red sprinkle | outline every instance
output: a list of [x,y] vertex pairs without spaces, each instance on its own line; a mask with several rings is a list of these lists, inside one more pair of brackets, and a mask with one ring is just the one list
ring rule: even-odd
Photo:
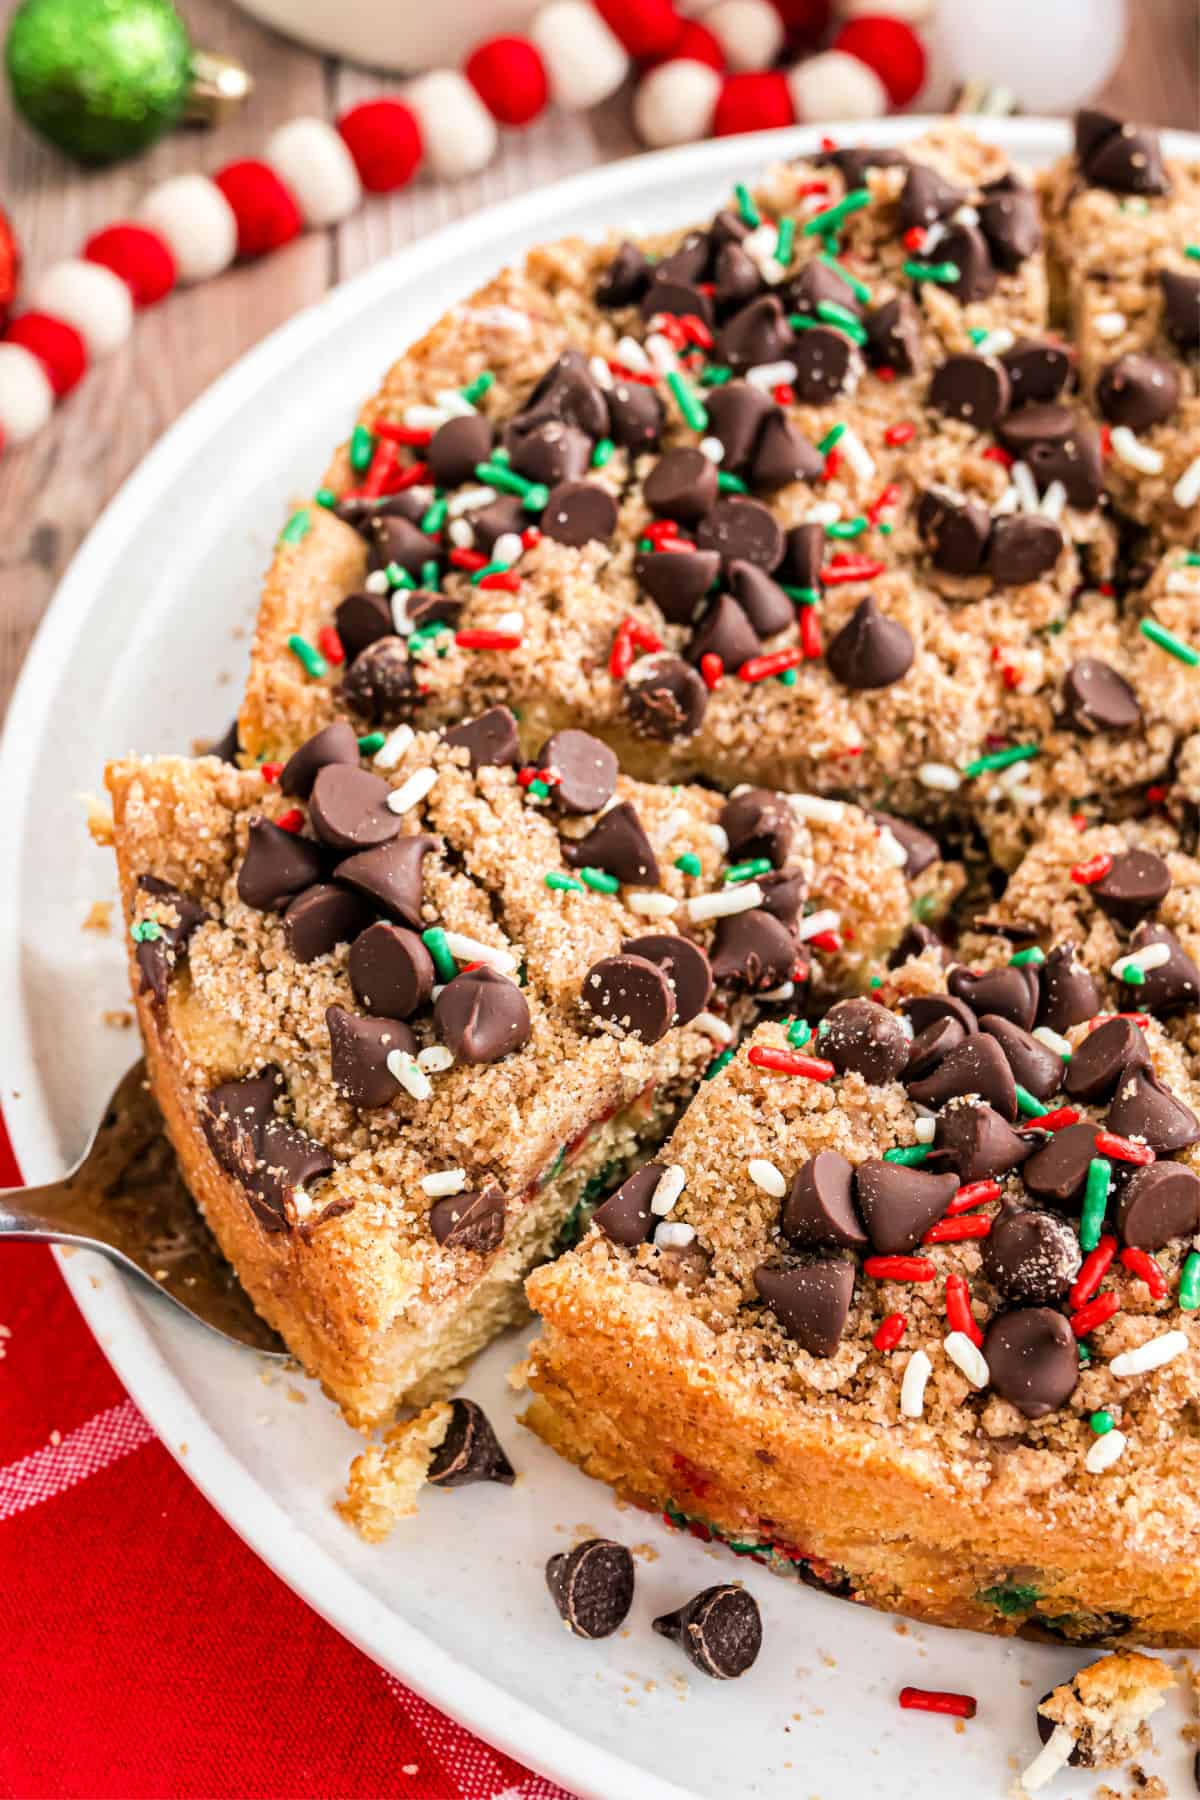
[[394,443],[414,447],[425,447],[431,442],[433,434],[432,430],[424,429],[410,428],[400,424],[377,420],[371,428],[375,436],[389,440]]
[[611,373],[616,379],[641,385],[657,386],[659,378],[654,372],[636,371],[618,363],[610,361],[608,365]]
[[634,651],[631,636],[632,621],[626,619],[617,629],[612,642],[609,661],[610,676],[617,681],[623,680],[634,662]]
[[947,1320],[952,1330],[962,1332],[978,1347],[982,1345],[983,1335],[972,1313],[969,1290],[965,1278],[956,1271],[946,1275],[945,1288],[945,1308]]
[[970,1210],[978,1206],[1000,1198],[1001,1191],[1000,1184],[992,1179],[985,1179],[959,1188],[947,1207],[947,1217],[952,1217]]
[[[428,465],[423,460],[412,464],[389,483],[386,489],[381,488],[378,492],[398,493],[427,480],[429,475]],[[368,483],[371,478],[370,470],[361,492],[365,494],[369,492]]]
[[831,1078],[836,1072],[832,1063],[824,1059],[765,1046],[753,1046],[748,1053],[748,1060],[754,1066],[775,1072],[823,1082]]
[[896,1256],[880,1255],[866,1258],[863,1264],[864,1273],[876,1280],[892,1280],[904,1282],[922,1282],[934,1279],[936,1274],[935,1265],[926,1258],[911,1256]]
[[522,644],[521,634],[507,633],[486,629],[469,629],[456,632],[455,641],[457,647],[468,650],[482,650],[505,651],[514,650]]
[[293,808],[280,815],[274,822],[279,828],[287,832],[295,834],[301,830],[304,822],[304,816],[299,808]]
[[922,1243],[928,1245],[986,1238],[992,1230],[992,1218],[984,1216],[964,1217],[946,1217],[934,1224],[923,1236]]
[[829,450],[825,457],[822,479],[827,481],[833,479],[836,475],[841,463],[841,456],[836,447]]
[[823,568],[818,575],[822,585],[827,586],[874,579],[884,572],[885,566],[882,562],[868,559],[847,559],[845,561],[832,563]]
[[1075,883],[1081,885],[1093,885],[1108,875],[1113,866],[1113,856],[1106,852],[1101,852],[1084,862],[1073,866],[1070,871],[1070,879]]
[[866,510],[866,516],[870,523],[875,524],[883,511],[895,505],[901,499],[901,487],[895,483],[888,483],[877,497]]
[[938,1691],[906,1686],[900,1690],[899,1704],[902,1709],[928,1712],[969,1719],[976,1715],[977,1701],[973,1696],[946,1691]]
[[1151,1023],[1150,1015],[1143,1013],[1098,1013],[1088,1023],[1089,1034],[1102,1024],[1114,1018],[1123,1018],[1130,1019],[1142,1029],[1146,1029]]
[[652,629],[634,619],[629,619],[629,634],[634,647],[645,653],[655,653],[663,648],[662,641]]
[[775,385],[771,391],[772,397],[777,403],[785,406],[795,404],[796,397],[793,386],[785,381]]
[[1125,1268],[1145,1283],[1153,1299],[1163,1299],[1168,1291],[1166,1279],[1160,1267],[1146,1251],[1131,1247],[1121,1251],[1120,1261]]
[[1120,1309],[1120,1300],[1115,1292],[1109,1291],[1098,1296],[1070,1316],[1070,1324],[1076,1337],[1086,1336],[1113,1317]]
[[529,550],[540,544],[542,537],[540,529],[534,525],[529,525],[521,534],[522,549]]
[[709,652],[701,656],[699,667],[700,673],[708,689],[713,690],[720,686],[724,676],[724,665],[720,656],[715,653]]
[[509,570],[500,570],[483,577],[477,585],[480,591],[493,591],[497,590],[515,593],[520,592],[521,578],[516,572]]
[[657,553],[687,553],[695,551],[696,545],[689,540],[673,536],[659,535],[653,540]]
[[678,322],[688,342],[707,350],[713,348],[714,344],[713,334],[702,318],[694,314],[684,314],[679,316]]
[[829,191],[827,182],[817,179],[811,179],[796,185],[796,198],[808,197],[819,194],[824,194]]
[[1100,431],[1100,442],[1102,455],[1107,458],[1112,454],[1112,447],[1111,428],[1107,425],[1103,425]]
[[894,382],[896,378],[896,371],[894,368],[884,365],[875,370],[876,378],[882,382],[887,383]]
[[815,610],[812,606],[806,606],[801,609],[799,616],[800,646],[806,660],[817,660],[822,656],[823,650],[818,619]]
[[1025,1129],[1036,1128],[1040,1130],[1057,1131],[1079,1122],[1080,1115],[1077,1109],[1064,1105],[1028,1122]]
[[317,640],[319,648],[331,664],[340,665],[345,662],[345,651],[336,628],[331,625],[324,625],[318,633]]
[[872,1341],[875,1348],[883,1353],[896,1348],[904,1334],[907,1324],[906,1316],[897,1312],[890,1315],[882,1321],[874,1335]]
[[916,436],[916,426],[910,421],[901,421],[889,427],[884,434],[884,440],[887,445],[894,447],[900,446],[909,442]]
[[265,762],[260,765],[260,770],[265,782],[272,784],[276,783],[283,769],[283,764],[279,762]]
[[1169,789],[1165,784],[1153,784],[1146,789],[1146,801],[1152,806],[1161,805],[1167,797]]
[[394,445],[382,440],[375,447],[369,467],[359,490],[360,496],[375,498],[389,491],[398,491],[394,485],[403,472]]
[[676,351],[681,350],[687,345],[688,338],[680,316],[663,313],[655,313],[649,321],[650,332],[663,336]]
[[1012,454],[996,444],[984,450],[982,454],[984,458],[998,463],[1006,469],[1011,469],[1016,459]]
[[749,683],[755,683],[769,678],[797,665],[806,658],[803,647],[795,647],[749,659],[741,665],[737,672],[739,679]]
[[903,244],[909,250],[915,252],[923,252],[926,242],[926,233],[923,227],[915,226],[907,229],[903,236]]
[[1120,1161],[1144,1166],[1155,1161],[1155,1152],[1149,1145],[1133,1141],[1102,1129],[1096,1133],[1095,1148],[1097,1154],[1115,1158]]
[[1069,1300],[1071,1307],[1078,1309],[1094,1298],[1117,1252],[1117,1241],[1114,1235],[1103,1235],[1095,1249],[1088,1254],[1070,1291]]
[[679,535],[680,528],[676,521],[666,518],[658,518],[643,528],[640,535],[655,541],[662,537],[674,537]]
[[456,547],[449,552],[449,562],[455,567],[470,572],[475,572],[487,565],[487,558],[477,551],[467,547]]
[[841,950],[843,946],[843,938],[837,931],[830,929],[815,934],[805,941],[813,948],[828,953],[835,953]]

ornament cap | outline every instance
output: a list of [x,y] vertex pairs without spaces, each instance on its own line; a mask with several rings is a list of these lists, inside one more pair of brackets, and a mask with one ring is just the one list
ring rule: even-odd
[[253,78],[247,69],[233,58],[208,50],[194,49],[191,60],[192,83],[184,105],[183,118],[188,123],[213,126],[227,122],[252,93],[255,85]]

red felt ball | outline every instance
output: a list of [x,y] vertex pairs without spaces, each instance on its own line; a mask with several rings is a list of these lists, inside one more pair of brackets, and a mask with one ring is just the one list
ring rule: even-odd
[[11,321],[4,335],[7,341],[21,345],[36,357],[43,367],[56,397],[60,398],[70,391],[84,375],[87,365],[86,347],[80,333],[64,321],[42,312],[28,311]]
[[821,41],[828,29],[832,10],[832,0],[771,0],[772,5],[784,24],[792,43],[814,46]]
[[373,192],[387,192],[402,187],[412,178],[422,159],[422,144],[419,123],[412,110],[398,101],[386,98],[353,106],[337,120],[337,128],[351,154],[364,188]]
[[233,211],[237,226],[237,252],[242,258],[256,257],[278,248],[298,235],[302,228],[302,217],[291,192],[267,163],[254,159],[244,159],[230,163],[212,178]]
[[733,135],[795,124],[795,113],[786,79],[782,73],[767,71],[736,74],[726,81],[716,103],[713,129],[716,136]]
[[5,213],[0,208],[0,329],[2,329],[15,300],[19,284],[21,267],[21,253],[15,234]]
[[671,0],[593,0],[594,7],[631,57],[639,62],[676,53],[682,25]]
[[465,62],[463,72],[493,117],[508,126],[524,126],[538,116],[548,104],[549,84],[541,55],[530,40],[515,36],[499,36],[478,45]]
[[873,70],[885,87],[893,106],[902,107],[914,98],[925,82],[926,56],[920,40],[911,27],[902,21],[880,15],[864,15],[848,22],[833,41],[831,48],[856,57]]
[[117,223],[94,234],[86,241],[82,253],[85,258],[108,268],[127,284],[136,307],[146,307],[161,301],[175,286],[177,275],[175,260],[165,240],[157,233],[143,226],[131,223]]
[[725,67],[724,51],[714,33],[697,19],[683,22],[682,29],[674,46],[670,51],[653,59],[651,67],[667,60],[695,60],[719,71]]

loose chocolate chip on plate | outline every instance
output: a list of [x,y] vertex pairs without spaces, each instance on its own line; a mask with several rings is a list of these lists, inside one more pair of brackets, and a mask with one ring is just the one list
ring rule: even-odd
[[1110,1100],[1124,1072],[1135,1068],[1150,1069],[1152,1064],[1148,1045],[1138,1025],[1131,1019],[1113,1017],[1096,1027],[1075,1048],[1065,1073],[1064,1088],[1069,1097],[1089,1104]]
[[307,800],[320,770],[327,765],[340,764],[358,767],[360,756],[357,735],[346,721],[335,721],[318,732],[298,748],[284,765],[279,777],[279,789],[285,794]]
[[754,1663],[762,1646],[762,1625],[757,1603],[745,1589],[730,1584],[708,1587],[674,1613],[663,1615],[652,1622],[654,1631],[679,1643],[693,1664],[704,1673],[718,1679],[732,1679],[744,1674]]
[[1200,276],[1165,269],[1160,272],[1160,282],[1164,305],[1164,320],[1167,332],[1177,347],[1188,353],[1200,348]]
[[552,1556],[546,1566],[547,1585],[559,1613],[575,1635],[590,1640],[611,1636],[621,1625],[630,1611],[634,1590],[634,1562],[629,1549],[611,1540],[593,1537],[577,1545],[573,1550]]
[[744,788],[726,802],[720,812],[719,823],[728,838],[731,861],[767,857],[776,870],[786,863],[795,837],[796,817],[786,797],[776,791],[759,787]]
[[1180,395],[1179,377],[1174,366],[1166,360],[1143,352],[1129,352],[1108,365],[1103,372],[1097,386],[1097,399],[1102,415],[1111,425],[1124,425],[1139,434],[1168,419],[1177,407]]
[[1036,1015],[1039,991],[1038,970],[1027,966],[1010,966],[977,974],[958,964],[949,973],[947,984],[950,994],[963,1001],[979,1016],[987,1013],[999,1015],[1028,1030],[1032,1029]]
[[625,702],[633,727],[644,736],[667,742],[692,736],[700,729],[707,707],[708,691],[698,673],[679,657],[664,652],[638,658],[626,678]]
[[368,644],[354,660],[342,683],[341,694],[347,702],[374,724],[391,725],[406,717],[418,702],[419,691],[405,641],[397,635],[381,636]]
[[1042,241],[1042,231],[1036,196],[1028,189],[1015,189],[1007,192],[996,193],[985,199],[979,207],[980,227],[987,242],[994,265],[1005,273],[1015,273],[1024,261],[1038,250]]
[[868,338],[867,353],[873,365],[891,368],[901,375],[913,374],[921,367],[922,359],[919,315],[910,297],[906,294],[893,297],[867,312],[865,323]]
[[1160,905],[1170,890],[1172,878],[1169,866],[1164,859],[1152,851],[1135,848],[1114,856],[1110,870],[1090,888],[1091,895],[1106,914],[1127,928],[1132,928]]
[[729,589],[757,634],[762,638],[768,638],[787,628],[794,622],[795,614],[792,602],[779,584],[760,567],[739,559],[728,562],[726,573]]
[[853,1200],[853,1167],[845,1157],[834,1151],[822,1151],[800,1166],[793,1179],[781,1213],[780,1226],[782,1233],[795,1248],[807,1250],[838,1248],[863,1249],[869,1242],[856,1213]]
[[598,1019],[617,1028],[617,1035],[635,1037],[648,1045],[658,1042],[671,1025],[675,1010],[673,991],[665,969],[641,956],[623,954],[603,958],[593,964],[584,977],[580,995],[581,1003]]
[[757,492],[771,492],[794,481],[815,482],[823,471],[824,461],[811,442],[798,427],[780,411],[774,411],[764,422],[748,470],[749,485]]
[[655,1224],[655,1217],[650,1209],[650,1202],[665,1168],[663,1164],[653,1162],[635,1171],[593,1214],[593,1221],[611,1241],[626,1247],[634,1247],[650,1240]]
[[899,198],[899,222],[901,232],[923,228],[950,216],[967,198],[965,190],[945,179],[938,171],[925,164],[913,164],[908,169]]
[[622,942],[622,953],[644,958],[662,968],[672,985],[675,1003],[675,1025],[687,1024],[705,1009],[712,992],[713,976],[708,957],[702,948],[690,939],[667,933],[652,933]]
[[611,798],[615,790],[619,766],[615,753],[599,739],[581,730],[569,728],[551,735],[537,754],[536,766],[555,778],[550,781],[551,798],[559,811],[570,814],[586,814],[599,811]]
[[487,461],[493,445],[494,429],[488,418],[476,412],[468,415],[450,418],[437,429],[424,453],[435,483],[442,488],[456,487],[473,479],[476,465]]
[[715,981],[758,992],[775,988],[790,979],[796,958],[796,946],[791,933],[781,921],[760,906],[719,920],[712,949],[711,964]]
[[703,549],[717,551],[726,563],[742,559],[769,572],[776,568],[783,556],[784,540],[781,527],[766,506],[753,499],[734,497],[719,501],[701,522],[697,531],[697,541]]
[[656,857],[633,803],[625,801],[609,808],[585,836],[579,839],[563,840],[563,856],[569,866],[577,868],[596,868],[614,876],[621,883],[658,887],[661,873]]
[[352,1106],[360,1110],[374,1109],[389,1104],[400,1090],[400,1084],[387,1067],[387,1058],[395,1049],[415,1056],[417,1048],[416,1040],[408,1026],[398,1019],[357,1016],[338,1006],[329,1006],[325,1015],[329,1035],[331,1070],[334,1085]]
[[761,640],[737,601],[727,594],[720,594],[714,598],[687,644],[687,654],[692,663],[699,665],[705,655],[716,655],[726,670],[737,670],[747,661],[757,656],[762,648]]
[[974,498],[959,499],[938,489],[929,489],[922,494],[917,511],[917,525],[921,538],[929,547],[933,566],[944,573],[967,578],[978,573],[983,567],[992,530],[992,517],[986,505]]
[[1123,1073],[1108,1111],[1106,1123],[1109,1130],[1120,1136],[1144,1142],[1160,1157],[1188,1147],[1200,1140],[1200,1123],[1193,1112],[1153,1072],[1135,1067]]
[[762,1264],[753,1273],[757,1292],[781,1324],[786,1335],[815,1357],[830,1357],[836,1352],[846,1323],[853,1294],[855,1270],[852,1260],[839,1258],[812,1259],[780,1265]]
[[1051,949],[1042,967],[1037,1022],[1061,1034],[1074,1025],[1091,1019],[1100,1009],[1100,996],[1095,980],[1078,958],[1077,947],[1072,941]]
[[416,932],[382,921],[371,925],[354,939],[348,959],[348,974],[356,997],[369,1013],[389,1018],[407,1019],[429,1000],[434,984],[434,966],[428,950]]
[[475,969],[464,970],[443,987],[434,1005],[434,1022],[439,1040],[449,1048],[458,1061],[472,1065],[493,1064],[522,1048],[529,1039],[531,1028],[529,1006],[521,989],[510,979],[485,965]]
[[1084,657],[1071,664],[1064,677],[1062,693],[1065,721],[1074,730],[1088,734],[1104,731],[1124,732],[1137,728],[1141,719],[1141,708],[1135,691],[1128,681],[1107,663],[1095,657]]
[[1075,1337],[1064,1314],[1046,1307],[1027,1307],[1000,1315],[988,1326],[982,1350],[989,1369],[991,1385],[1001,1397],[1012,1402],[1027,1418],[1040,1418],[1066,1404],[1079,1380],[1079,1363]]
[[353,940],[371,924],[372,911],[365,899],[335,884],[318,882],[295,897],[286,908],[283,921],[285,941],[297,962],[310,963],[327,954],[339,944]]
[[254,817],[249,822],[246,853],[237,876],[237,894],[245,904],[259,910],[281,910],[289,900],[320,879],[323,871],[323,860],[319,847],[310,840],[284,830],[263,817]]
[[704,599],[716,580],[720,567],[720,558],[714,551],[639,552],[635,557],[634,574],[641,586],[659,606],[669,623],[684,625],[692,623]]
[[440,1198],[429,1211],[429,1228],[436,1242],[444,1248],[465,1250],[484,1255],[491,1254],[503,1240],[506,1225],[505,1198],[501,1189],[494,1182],[480,1191],[467,1191]]
[[1055,521],[1028,514],[1015,514],[997,519],[988,545],[988,569],[998,587],[1022,586],[1047,574],[1055,567],[1064,547],[1063,532]]
[[396,634],[390,602],[386,596],[365,592],[350,594],[338,604],[334,617],[336,630],[348,663],[352,664],[372,642]]
[[1082,1258],[1077,1233],[1066,1221],[1050,1213],[1032,1209],[1004,1209],[993,1222],[992,1231],[982,1244],[982,1264],[984,1275],[1008,1301],[1025,1305],[1045,1305],[1061,1300],[1069,1290],[1081,1267]]
[[776,405],[764,391],[750,383],[735,380],[712,390],[705,400],[711,434],[721,442],[725,452],[721,467],[733,472],[740,470],[749,460],[763,423],[776,409]]
[[1161,1249],[1174,1240],[1191,1237],[1200,1226],[1200,1178],[1194,1170],[1178,1163],[1162,1162],[1138,1168],[1122,1188],[1118,1204],[1118,1228],[1123,1244],[1148,1251]]
[[953,353],[933,372],[929,392],[929,405],[947,417],[966,421],[979,431],[989,431],[1010,406],[1010,389],[1007,372],[997,359],[973,353]]
[[427,1471],[427,1482],[445,1488],[455,1488],[489,1480],[511,1486],[516,1475],[483,1410],[476,1402],[461,1397],[450,1401],[452,1417]]
[[377,847],[396,837],[402,829],[402,819],[387,806],[389,784],[381,777],[358,767],[336,763],[324,766],[317,773],[310,796],[310,818],[316,834],[322,843],[347,854]]
[[837,1073],[859,1072],[869,1084],[877,1085],[892,1080],[904,1070],[908,1061],[910,1041],[898,1018],[885,1007],[870,999],[858,998],[836,1003],[824,1017],[819,1030],[820,1054],[832,1062]]
[[906,675],[914,659],[913,639],[904,625],[881,612],[873,596],[867,596],[827,645],[825,662],[836,678],[853,691],[874,690],[892,686]]
[[1077,1212],[1090,1164],[1096,1154],[1095,1138],[1098,1127],[1088,1122],[1079,1122],[1053,1133],[1049,1140],[1024,1164],[1023,1177],[1026,1187],[1037,1197],[1065,1210]]
[[1039,1100],[1046,1100],[1062,1086],[1067,1065],[1064,1060],[1027,1031],[1010,1020],[996,1015],[986,1014],[980,1017],[980,1030],[998,1042],[1012,1070],[1016,1082]]
[[482,767],[515,767],[521,759],[515,717],[507,706],[497,704],[474,718],[446,730],[443,741],[451,747],[467,749],[468,766],[473,773]]
[[871,1159],[858,1166],[855,1183],[858,1208],[875,1251],[882,1254],[905,1254],[916,1248],[926,1230],[942,1217],[959,1184],[955,1174],[933,1173],[878,1159]]
[[336,874],[340,882],[367,896],[384,910],[415,930],[422,929],[423,859],[436,845],[437,840],[425,834],[399,836],[388,843],[346,858],[338,864]]
[[653,267],[641,247],[627,240],[618,249],[611,262],[596,282],[595,299],[601,307],[614,308],[636,303],[651,283]]
[[1145,980],[1140,984],[1125,981],[1120,984],[1121,1010],[1153,1013],[1161,1015],[1196,1006],[1200,996],[1200,970],[1171,930],[1157,923],[1144,923],[1135,930],[1129,944],[1129,951],[1139,951],[1155,944],[1167,945],[1168,957],[1163,964],[1145,969]]
[[933,1161],[953,1167],[964,1185],[1001,1176],[1024,1164],[1038,1147],[1036,1139],[1020,1134],[988,1104],[952,1106],[938,1116],[935,1132]]
[[778,295],[762,295],[741,308],[726,321],[717,336],[717,359],[738,373],[760,365],[773,363],[789,355],[793,345],[793,335]]
[[1015,1082],[1007,1061],[999,1045],[994,1038],[978,1034],[952,1049],[933,1072],[919,1081],[906,1083],[911,1100],[935,1109],[954,1098],[977,1096],[1011,1122],[1017,1117]]
[[1002,353],[1001,360],[1009,378],[1013,408],[1020,409],[1030,404],[1056,401],[1070,381],[1072,364],[1070,355],[1064,347],[1049,340],[1033,339],[1019,339],[1010,350]]
[[543,535],[570,547],[581,547],[590,541],[607,542],[617,525],[617,503],[612,493],[594,481],[563,481],[552,489],[540,520]]
[[934,837],[905,818],[873,808],[869,815],[880,829],[889,831],[906,855],[902,873],[911,881],[941,858],[940,846]]
[[850,340],[836,330],[825,326],[817,326],[803,332],[790,354],[797,371],[791,384],[800,404],[819,406],[833,401],[844,391],[857,364],[854,350]]

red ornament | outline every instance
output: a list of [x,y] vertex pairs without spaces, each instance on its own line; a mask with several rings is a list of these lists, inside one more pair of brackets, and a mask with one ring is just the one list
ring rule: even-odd
[[681,33],[681,22],[670,0],[593,0],[594,7],[631,57],[638,61],[679,54],[676,47]]
[[738,74],[726,80],[716,104],[713,128],[715,136],[733,135],[795,124],[795,114],[786,78],[782,73],[768,71]]
[[6,341],[19,344],[35,356],[42,365],[57,398],[61,398],[75,386],[86,372],[87,352],[81,335],[69,324],[46,313],[30,311],[20,315],[10,323],[5,334]]
[[541,54],[529,40],[515,36],[500,36],[479,44],[466,60],[463,72],[495,119],[506,126],[527,125],[543,111],[548,102],[549,86]]
[[666,60],[694,60],[721,72],[725,66],[725,57],[721,44],[712,31],[697,20],[683,21],[681,31],[669,52],[653,59],[649,66],[655,66]]
[[352,156],[364,187],[370,192],[387,192],[402,187],[412,178],[422,159],[422,142],[418,121],[411,109],[396,100],[383,99],[351,107],[337,122],[337,127]]
[[873,70],[883,84],[894,107],[904,106],[915,97],[924,84],[926,69],[925,51],[918,37],[905,22],[881,15],[866,15],[849,21],[833,40],[832,48],[857,58]]
[[790,40],[815,47],[825,35],[829,26],[832,8],[831,0],[770,0],[785,26]]
[[298,235],[302,228],[301,214],[290,191],[267,164],[255,159],[243,159],[227,165],[212,178],[235,214],[237,225],[237,247],[239,256],[245,258],[259,256],[280,247]]
[[177,273],[174,258],[166,242],[154,231],[133,223],[118,223],[94,233],[86,242],[82,253],[85,258],[108,268],[122,279],[129,287],[135,307],[147,307],[160,301],[174,288]]
[[19,284],[21,265],[21,255],[17,240],[5,213],[0,208],[0,331],[4,327],[15,299]]

